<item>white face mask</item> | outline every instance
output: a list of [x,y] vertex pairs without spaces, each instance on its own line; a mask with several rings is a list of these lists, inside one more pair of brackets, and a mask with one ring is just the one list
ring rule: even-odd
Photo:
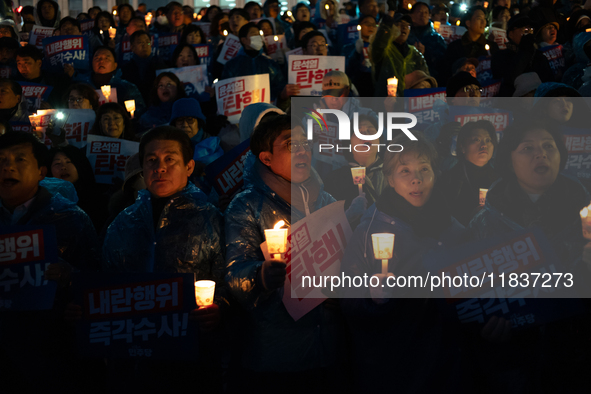
[[161,25],[165,25],[169,23],[168,22],[166,15],[161,15],[157,17],[157,23]]
[[250,39],[250,47],[257,51],[260,50],[263,46],[263,38],[259,35],[255,35],[257,36],[251,36]]

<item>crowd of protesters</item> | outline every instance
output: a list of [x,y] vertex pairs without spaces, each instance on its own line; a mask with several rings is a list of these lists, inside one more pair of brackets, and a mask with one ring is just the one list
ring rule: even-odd
[[[328,299],[295,322],[282,302],[286,272],[285,261],[265,258],[260,246],[265,240],[264,231],[283,219],[289,226],[336,201],[345,201],[345,214],[354,232],[340,265],[348,275],[379,272],[370,250],[371,233],[396,234],[396,273],[420,272],[422,258],[428,251],[489,239],[532,227],[540,228],[561,262],[585,278],[591,269],[591,247],[583,237],[580,211],[590,203],[589,182],[562,172],[568,156],[563,134],[567,127],[585,128],[589,109],[583,98],[591,95],[591,6],[574,1],[473,1],[467,4],[363,0],[341,4],[333,0],[302,2],[282,14],[279,0],[253,1],[229,11],[216,6],[196,10],[173,1],[155,10],[123,4],[111,11],[94,7],[76,17],[63,16],[55,0],[42,0],[5,15],[0,27],[0,131],[0,224],[55,226],[60,261],[48,267],[44,277],[59,282],[53,311],[0,314],[0,365],[6,392],[52,391],[71,392],[118,392],[193,389],[205,392],[309,393],[356,392],[539,392],[576,391],[586,385],[591,317],[586,303],[576,315],[518,331],[509,318],[490,316],[476,328],[443,319],[442,305],[433,299],[390,299],[370,292],[351,299]],[[200,361],[146,361],[79,358],[74,347],[74,326],[85,311],[71,299],[71,272],[144,273],[188,273],[217,282],[215,304],[193,310],[189,317],[198,327]],[[392,141],[404,146],[403,152],[345,151],[341,164],[320,170],[303,127],[294,126],[291,99],[300,95],[300,85],[288,82],[287,65],[270,58],[264,36],[283,35],[289,51],[300,48],[303,55],[345,57],[346,69],[325,74],[320,105],[356,116],[361,134],[374,135],[382,126],[376,113],[396,110],[409,89],[445,88],[446,104],[479,107],[484,89],[480,62],[489,60],[492,77],[501,82],[496,97],[521,97],[519,113],[500,139],[492,123],[484,119],[463,124],[442,119],[417,133],[414,141],[401,134]],[[96,119],[89,134],[139,143],[138,151],[125,162],[125,178],[106,184],[97,182],[84,146],[70,146],[65,131],[17,131],[32,115],[22,87],[27,82],[54,88],[38,109],[93,110]],[[89,70],[86,74],[65,63],[61,72],[47,70],[43,49],[22,41],[35,25],[54,28],[54,36],[82,36],[81,21],[95,20],[88,35]],[[213,80],[268,73],[271,103],[255,103],[244,108],[237,126],[218,112]],[[205,176],[206,166],[250,138],[250,151],[243,168],[244,190],[234,196],[217,193]],[[172,69],[202,64],[195,47],[208,43],[212,56],[204,89],[187,89]],[[152,49],[155,34],[178,33],[179,45],[166,60]],[[224,64],[217,61],[228,35],[237,36],[242,47],[235,57]],[[367,168],[362,193],[351,181],[351,167]],[[561,66],[552,65],[542,49],[560,44]],[[117,101],[103,103],[100,92],[105,84],[117,90]],[[353,26],[360,38],[345,43],[338,26]],[[439,33],[443,26],[463,28],[461,36],[451,41]],[[398,78],[396,98],[388,93],[388,79]],[[364,106],[364,97],[381,97],[379,107]],[[379,143],[352,135],[351,144]],[[568,299],[549,306],[558,309],[580,300]],[[134,99],[135,113],[131,116],[124,103]],[[479,200],[480,189],[487,189],[486,204]],[[123,57],[124,43],[130,44],[131,56]],[[205,33],[199,23],[210,23]]]

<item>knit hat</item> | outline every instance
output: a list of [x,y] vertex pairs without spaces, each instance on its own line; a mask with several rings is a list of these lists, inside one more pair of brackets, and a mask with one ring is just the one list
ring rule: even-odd
[[200,119],[205,122],[206,119],[202,112],[199,102],[193,98],[183,98],[174,102],[172,109],[172,113],[169,124],[173,125],[173,123],[177,118],[186,117],[191,117],[195,118]]
[[478,87],[482,87],[479,81],[467,72],[461,71],[448,80],[446,90],[446,97],[454,97],[458,91],[466,86],[473,85],[477,85]]
[[514,84],[515,86],[515,92],[513,93],[513,97],[521,97],[534,90],[538,88],[542,84],[541,80],[536,72],[527,72],[529,73],[524,73],[515,78]]
[[432,88],[436,87],[438,86],[436,80],[432,77],[428,75],[422,70],[416,70],[411,73],[405,76],[405,89],[413,89],[417,85],[422,82],[426,80],[430,82]]

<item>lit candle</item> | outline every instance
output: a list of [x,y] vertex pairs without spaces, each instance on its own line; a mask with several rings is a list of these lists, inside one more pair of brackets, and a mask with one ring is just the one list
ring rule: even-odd
[[102,35],[103,34],[103,30],[100,30],[100,34]]
[[153,16],[151,13],[147,13],[145,17],[145,21],[147,26],[149,26],[151,23]]
[[361,29],[361,25],[357,25],[357,30],[360,31]]
[[197,19],[198,15],[199,14],[195,13],[193,15],[193,19]]
[[107,30],[109,30],[109,37],[112,39],[114,39],[116,35],[116,28],[111,27]]
[[286,12],[289,17],[292,17],[292,12],[288,10],[287,12]]
[[586,29],[586,32],[591,32],[591,28],[587,28],[589,29]]
[[439,21],[435,21],[433,22],[434,26],[434,29],[437,31],[439,31],[441,23]]
[[412,8],[412,4],[408,3],[407,6],[407,7],[410,11]]
[[372,235],[372,242],[374,253],[374,257],[378,260],[382,260],[382,274],[388,274],[388,260],[393,257],[394,239],[395,235],[388,233],[377,233]]
[[110,102],[109,99],[111,92],[111,86],[109,85],[105,85],[101,86],[101,92],[102,92],[106,102]]
[[391,78],[389,78],[387,79],[388,89],[388,96],[391,97],[396,97],[397,88],[398,84],[398,79],[395,77]]
[[211,280],[201,280],[195,282],[195,292],[196,302],[199,307],[208,306],[213,304],[215,291],[215,282]]
[[276,42],[280,39],[277,38],[279,37],[275,35],[274,37],[274,41]]
[[486,197],[488,190],[489,189],[481,188],[479,190],[479,205],[480,207],[484,207],[486,199]]
[[267,244],[268,253],[275,259],[281,259],[281,255],[286,253],[287,245],[287,235],[288,229],[281,229],[281,227],[285,225],[285,222],[282,220],[275,224],[274,229],[268,229],[264,230]]
[[113,10],[113,15],[116,16],[117,14],[117,10]]
[[132,119],[134,118],[135,104],[135,100],[128,100],[124,102],[127,111],[131,113],[131,117]]
[[329,8],[330,8],[328,4],[325,4],[325,10],[329,10]]
[[457,20],[456,22],[456,26],[460,26],[460,20]]
[[580,213],[582,224],[583,237],[586,239],[591,241],[591,204],[590,206],[583,208],[580,212]]
[[353,167],[355,168],[351,168],[351,171],[354,185],[358,185],[359,193],[359,194],[363,193],[363,184],[365,184],[365,174],[366,170],[365,167]]
[[485,45],[485,49],[490,57],[491,54],[490,53],[490,48],[489,44],[487,44]]
[[484,8],[487,9],[489,5],[489,4],[486,0],[484,3]]
[[261,30],[259,30],[259,34],[262,36],[264,36],[264,32]]
[[228,35],[228,31],[227,30],[223,30],[223,35],[226,36]]

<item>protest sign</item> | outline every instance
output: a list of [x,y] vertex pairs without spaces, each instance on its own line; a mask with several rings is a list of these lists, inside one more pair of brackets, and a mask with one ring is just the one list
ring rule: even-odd
[[460,39],[467,30],[464,26],[456,26],[444,24],[441,24],[439,30],[438,28],[438,33],[442,36],[448,46],[454,40]]
[[7,310],[14,311],[37,310],[47,310],[52,308],[57,287],[57,282],[45,280],[44,274],[49,264],[58,263],[57,241],[54,226],[3,226],[0,230],[0,311]]
[[95,110],[89,109],[63,109],[65,110],[60,110],[64,115],[65,122],[62,128],[66,133],[66,139],[70,145],[80,148],[86,146],[88,135],[94,124],[96,116]]
[[40,107],[42,101],[47,101],[50,93],[53,89],[53,87],[45,85],[28,82],[18,82],[21,87],[24,98],[27,102],[28,113],[33,113],[37,111]]
[[290,56],[295,55],[303,55],[303,49],[300,47],[299,47],[285,53],[285,56],[288,60]]
[[481,120],[485,120],[490,121],[493,125],[497,134],[497,137],[500,142],[503,132],[513,121],[513,116],[511,111],[502,109],[459,106],[450,106],[449,111],[450,117],[452,121],[459,122],[461,126],[469,122],[475,122]]
[[117,103],[118,101],[117,92],[117,88],[113,87],[111,87],[111,89],[108,102],[107,100],[102,92],[102,90],[100,89],[95,90],[97,93],[99,97],[99,106],[107,102],[113,103]]
[[43,44],[43,39],[53,36],[54,28],[40,26],[34,25],[29,35],[29,44],[34,45],[39,49],[43,50],[44,45]]
[[339,24],[337,28],[337,40],[339,48],[338,48],[341,54],[343,49],[347,44],[356,42],[359,38],[359,32],[357,24],[351,24],[345,23],[347,24]]
[[490,79],[492,80],[487,80],[483,86],[482,85],[483,91],[483,92],[480,97],[486,97],[488,98],[497,96],[500,90],[501,85],[502,81],[500,80]]
[[157,49],[158,57],[162,60],[166,62],[171,61],[174,50],[180,41],[180,35],[177,33],[157,33]]
[[565,128],[563,130],[563,137],[568,152],[568,156],[564,170],[572,174],[581,179],[591,179],[591,132],[589,129]]
[[295,55],[288,58],[288,83],[293,84],[298,84],[300,87],[300,96],[322,96],[322,82],[325,74],[332,70],[345,71],[345,56],[303,56]]
[[477,77],[478,81],[483,85],[493,78],[491,64],[491,55],[487,56],[482,56],[477,59],[479,63],[476,69]]
[[417,119],[417,125],[422,129],[430,125],[441,120],[438,111],[434,110],[433,105],[435,100],[439,99],[445,102],[446,92],[446,88],[430,88],[426,89],[405,89],[404,92],[406,111],[414,114]]
[[558,81],[561,78],[566,68],[565,58],[564,58],[562,45],[558,44],[557,45],[547,46],[540,49],[540,50],[546,57],[555,76],[559,78]]
[[203,42],[207,42],[211,37],[210,33],[210,29],[211,23],[207,22],[192,22],[192,24],[197,26],[201,28],[201,29],[205,35],[205,37],[201,37],[201,41]]
[[491,27],[488,39],[494,41],[498,46],[500,51],[506,49],[506,45],[508,41],[507,37],[507,33],[505,29],[498,28],[494,27]]
[[207,44],[196,44],[198,45],[193,45],[196,51],[200,64],[209,66],[211,63],[211,46]]
[[92,30],[96,22],[92,19],[86,19],[81,21],[80,22],[80,29],[83,35],[88,36],[93,35]]
[[117,177],[123,180],[125,172],[125,164],[128,158],[139,151],[139,143],[120,139],[94,135],[87,136],[87,156],[91,164],[95,178],[97,183],[112,184],[113,182],[112,178]]
[[155,72],[158,75],[164,72],[170,72],[175,74],[184,85],[186,95],[190,97],[197,94],[203,93],[206,86],[208,86],[207,67],[204,63],[200,65],[177,68],[173,68],[158,70]]
[[79,353],[84,356],[118,358],[179,359],[197,359],[196,327],[188,321],[189,312],[197,307],[194,289],[194,274],[186,273],[169,274],[165,273],[76,273],[73,277],[74,302],[83,307],[83,317],[76,327],[76,336]]
[[218,56],[217,60],[219,63],[224,65],[230,60],[236,56],[241,47],[240,41],[238,37],[230,33],[226,38],[219,56]]
[[[283,292],[283,302],[290,316],[296,321],[322,303],[327,297],[319,287],[308,286],[306,278],[305,287],[303,276],[322,276],[339,275],[341,261],[352,232],[344,210],[345,201],[337,201],[307,216],[303,219],[293,224],[289,230],[287,251],[285,256],[287,274]],[[270,259],[265,241],[261,246],[266,260]]]
[[64,64],[69,64],[73,65],[74,69],[82,73],[90,71],[90,62],[88,41],[88,37],[84,36],[57,36],[43,39],[44,63],[44,68],[49,71],[58,73],[63,72]]
[[18,70],[14,67],[5,65],[1,65],[3,66],[0,66],[0,78],[11,79],[9,78],[14,78],[16,75]]
[[281,65],[285,63],[285,51],[288,49],[286,40],[284,35],[277,35],[273,36],[268,36],[264,37],[264,40],[267,52],[267,55]]
[[555,273],[565,273],[569,271],[556,256],[548,240],[539,228],[529,228],[506,235],[467,244],[453,250],[430,252],[423,258],[423,264],[432,275],[442,275],[461,277],[465,275],[485,278],[480,286],[457,287],[448,285],[440,289],[447,304],[446,311],[450,317],[463,323],[477,322],[484,325],[492,316],[498,316],[515,322],[514,327],[533,326],[561,319],[581,311],[580,305],[573,308],[548,308],[559,299],[540,299],[556,297],[561,291],[564,297],[567,287],[546,286],[545,279],[540,279],[534,284],[535,276],[530,276],[532,281],[525,286],[515,285],[515,273],[520,283],[525,283],[522,274],[527,273],[554,274],[553,286],[557,277]]
[[261,102],[270,103],[270,89],[269,74],[259,74],[247,76],[231,78],[219,81],[215,84],[215,88],[218,108],[218,113],[228,117],[228,121],[234,124],[238,123],[243,109],[250,104]]
[[205,169],[206,178],[209,182],[216,190],[219,195],[228,195],[231,199],[234,195],[242,190],[244,184],[243,175],[243,170],[244,162],[250,149],[250,139],[247,139],[210,164]]
[[30,123],[22,122],[12,122],[11,120],[10,124],[13,131],[20,131],[27,132],[31,132],[31,125]]

